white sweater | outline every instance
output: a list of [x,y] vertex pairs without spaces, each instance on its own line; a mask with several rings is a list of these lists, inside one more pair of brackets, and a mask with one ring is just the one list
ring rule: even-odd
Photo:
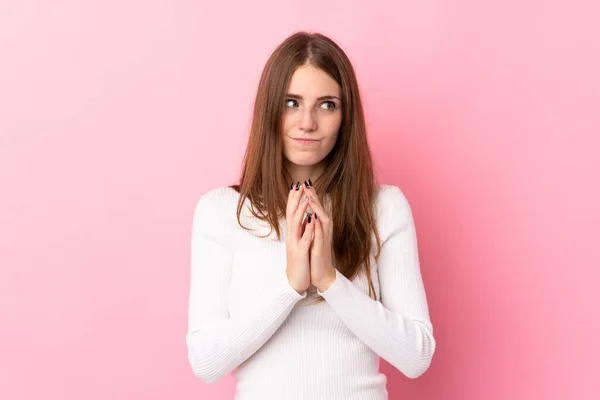
[[362,274],[352,281],[336,271],[336,281],[324,292],[317,292],[327,300],[313,305],[314,292],[298,294],[290,285],[286,276],[286,219],[280,218],[282,238],[277,242],[274,230],[268,238],[255,237],[269,233],[268,224],[253,217],[249,211],[250,202],[247,198],[240,218],[244,226],[255,228],[255,235],[239,226],[236,217],[236,208],[239,195],[235,190],[227,187],[216,188],[202,195],[195,208],[192,231],[189,306],[189,326],[186,338],[189,361],[195,376],[208,383],[215,383],[231,371],[237,379],[235,400],[387,400],[386,376],[379,372],[379,357],[383,358],[409,378],[417,378],[429,367],[436,345],[420,270],[415,228],[409,203],[398,187],[380,183],[374,210],[382,244],[380,263],[375,263],[373,248],[371,256],[371,274],[378,301],[369,298],[368,281]]

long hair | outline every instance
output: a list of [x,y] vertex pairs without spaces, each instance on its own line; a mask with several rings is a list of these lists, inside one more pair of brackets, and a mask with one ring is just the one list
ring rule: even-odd
[[342,49],[331,39],[319,33],[296,32],[283,41],[272,53],[263,70],[259,83],[254,105],[249,139],[244,159],[239,185],[231,185],[240,195],[237,211],[237,222],[245,229],[239,218],[246,198],[251,202],[253,215],[263,221],[267,221],[280,240],[280,228],[278,219],[285,216],[288,194],[292,179],[284,166],[281,132],[286,93],[293,73],[300,66],[309,64],[324,71],[341,86],[342,121],[336,144],[326,158],[327,170],[312,183],[320,199],[325,193],[330,195],[332,230],[332,256],[335,261],[335,267],[347,278],[352,279],[362,271],[367,275],[370,297],[377,299],[370,272],[370,254],[375,237],[377,249],[375,259],[379,258],[381,245],[374,218],[372,206],[376,195],[376,189],[371,156],[366,135],[366,126],[355,73],[349,59]]

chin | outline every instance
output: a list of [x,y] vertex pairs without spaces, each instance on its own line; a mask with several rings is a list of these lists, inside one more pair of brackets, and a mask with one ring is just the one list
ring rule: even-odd
[[300,166],[312,166],[317,164],[322,161],[322,158],[312,157],[314,156],[307,157],[301,156],[303,155],[297,156],[296,155],[288,158],[287,158],[290,163]]

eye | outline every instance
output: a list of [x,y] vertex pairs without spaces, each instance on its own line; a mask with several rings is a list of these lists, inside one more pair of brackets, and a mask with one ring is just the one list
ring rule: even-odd
[[336,108],[336,104],[334,102],[330,101],[326,101],[321,104],[323,105],[329,105],[332,107],[326,107],[327,110],[335,110]]
[[296,107],[297,105],[297,101],[293,99],[286,99],[285,104],[286,107]]

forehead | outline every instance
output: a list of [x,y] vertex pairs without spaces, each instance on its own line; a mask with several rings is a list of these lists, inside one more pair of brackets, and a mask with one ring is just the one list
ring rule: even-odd
[[300,67],[294,71],[288,89],[288,93],[300,95],[307,98],[328,95],[336,96],[340,97],[341,93],[341,89],[337,82],[324,71],[310,65],[306,65]]

